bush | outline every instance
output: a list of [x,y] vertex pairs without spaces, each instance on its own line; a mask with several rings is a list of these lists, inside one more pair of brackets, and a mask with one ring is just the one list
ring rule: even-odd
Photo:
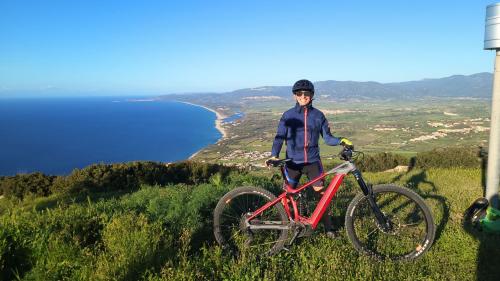
[[372,155],[365,155],[364,159],[359,159],[361,160],[356,161],[356,165],[361,171],[376,172],[383,171],[394,168],[399,165],[408,165],[409,161],[408,158],[398,154],[389,153],[383,152],[385,153],[379,153]]
[[103,232],[103,242],[105,249],[97,260],[97,267],[91,279],[110,280],[138,280],[146,269],[153,267],[156,263],[161,245],[162,239],[167,237],[162,229],[161,224],[148,222],[145,216],[141,215],[135,215],[130,213],[114,217],[106,227]]
[[434,149],[430,151],[418,153],[416,159],[415,167],[424,168],[438,167],[445,168],[453,167],[476,168],[480,167],[479,150],[474,148],[457,147],[455,148],[448,147],[446,148],[440,148]]
[[437,148],[430,151],[420,152],[414,157],[408,158],[402,155],[390,153],[379,153],[371,155],[365,155],[364,159],[356,160],[356,165],[361,171],[376,172],[384,171],[395,167],[399,165],[405,165],[424,169],[433,168],[449,168],[454,167],[475,168],[479,168],[481,162],[479,158],[480,154],[478,149],[467,147],[447,147],[445,148]]
[[94,192],[107,191],[134,190],[138,189],[140,185],[139,181],[135,175],[132,166],[125,164],[94,164],[80,170],[76,169],[68,176],[64,180],[58,181],[54,189],[61,190],[68,190],[72,192],[90,191]]
[[[3,178],[7,178],[4,176],[0,176],[0,183],[5,179]],[[3,190],[0,186],[0,196],[4,195],[3,194]]]
[[152,185],[162,185],[182,183],[189,184],[196,184],[208,181],[213,174],[220,173],[223,177],[231,171],[231,168],[216,164],[209,164],[186,161],[166,165],[161,163],[151,162],[135,162],[120,164],[95,164],[87,167],[81,170],[76,170],[63,181],[55,189],[61,190],[66,187],[68,190],[78,192],[83,190],[96,191],[106,191],[137,190],[141,184]]
[[15,278],[15,275],[21,274],[29,268],[28,257],[28,250],[19,242],[20,238],[15,236],[6,229],[2,227],[0,230],[0,280],[10,280]]
[[94,164],[81,169],[75,169],[69,176],[50,176],[39,173],[25,174],[0,178],[0,194],[10,198],[23,199],[27,196],[32,196],[36,197],[47,196],[53,193],[69,192],[76,193],[84,191],[89,192],[130,191],[138,190],[141,185],[163,185],[183,183],[191,185],[208,182],[212,176],[217,174],[221,182],[234,168],[228,167],[217,164],[211,164],[186,161],[170,164],[166,164],[155,162],[136,162],[112,164]]
[[222,178],[224,178],[232,171],[236,168],[224,166],[219,164],[212,164],[196,162],[186,161],[167,165],[166,175],[168,179],[166,183],[171,183],[175,184],[179,183],[192,184],[196,184],[206,182],[209,180],[212,175],[219,173]]
[[89,251],[83,252],[77,245],[66,242],[60,239],[57,234],[52,234],[46,244],[46,251],[44,251],[42,256],[37,257],[35,266],[30,271],[26,272],[26,276],[24,276],[23,280],[78,280],[79,271],[81,270],[84,265],[89,263]]
[[27,196],[47,196],[51,194],[51,187],[53,182],[56,177],[54,176],[50,176],[37,172],[38,173],[26,174],[20,174],[15,176],[5,177],[0,181],[0,188],[1,192],[5,197],[9,198],[13,198],[22,199]]

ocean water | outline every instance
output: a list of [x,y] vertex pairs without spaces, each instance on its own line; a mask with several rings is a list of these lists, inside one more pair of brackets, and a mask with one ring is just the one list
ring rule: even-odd
[[93,97],[87,98],[4,99],[0,99],[0,175],[13,175],[17,173],[29,173],[37,171],[56,175],[67,174],[76,168],[81,168],[94,163],[111,163],[144,160],[171,162],[186,159],[192,154],[206,146],[215,143],[222,136],[215,128],[215,114],[203,108],[182,103],[162,101],[130,101],[130,97],[125,98],[113,97]]

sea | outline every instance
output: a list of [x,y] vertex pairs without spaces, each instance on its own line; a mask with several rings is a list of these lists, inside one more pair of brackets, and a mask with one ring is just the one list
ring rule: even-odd
[[158,101],[153,99],[126,97],[73,97],[71,98],[20,98],[0,99],[0,175],[14,175],[20,173],[40,172],[52,175],[68,175],[73,169],[80,168],[96,163],[113,163],[133,161],[149,161],[172,162],[186,159],[199,150],[218,141],[223,136],[215,127],[216,113],[200,107],[174,101]]

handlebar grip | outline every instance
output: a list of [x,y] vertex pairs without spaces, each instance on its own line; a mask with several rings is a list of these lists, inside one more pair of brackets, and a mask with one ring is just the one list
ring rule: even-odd
[[277,167],[285,165],[286,162],[291,161],[291,159],[280,159],[274,160],[270,159],[266,161],[266,165],[274,167]]

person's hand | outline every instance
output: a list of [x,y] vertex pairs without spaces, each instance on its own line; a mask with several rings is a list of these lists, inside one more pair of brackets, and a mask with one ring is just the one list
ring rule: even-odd
[[269,168],[267,169],[270,169],[270,162],[273,161],[279,160],[280,159],[275,156],[272,156],[272,157],[268,159],[265,161],[265,165]]
[[354,149],[353,143],[348,139],[346,138],[341,137],[340,140],[340,144],[345,147],[350,149]]

